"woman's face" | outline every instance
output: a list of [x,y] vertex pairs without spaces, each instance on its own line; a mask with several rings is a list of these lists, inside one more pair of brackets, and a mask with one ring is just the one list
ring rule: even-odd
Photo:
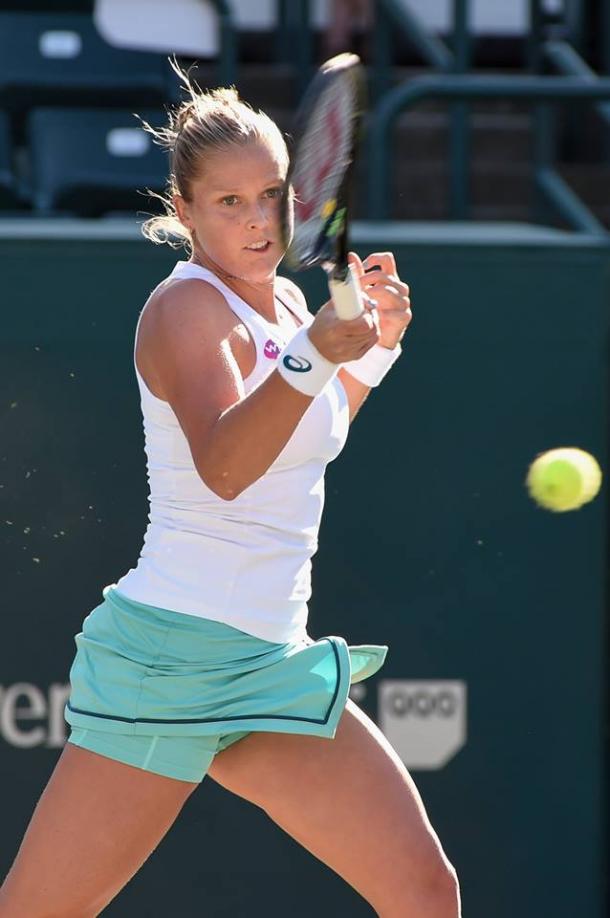
[[192,183],[190,203],[177,196],[175,202],[181,221],[194,235],[194,252],[212,262],[230,275],[253,282],[265,283],[273,279],[276,269],[284,254],[280,237],[280,204],[286,178],[287,162],[271,146],[259,141],[252,141],[242,146],[237,145],[207,156],[201,176]]

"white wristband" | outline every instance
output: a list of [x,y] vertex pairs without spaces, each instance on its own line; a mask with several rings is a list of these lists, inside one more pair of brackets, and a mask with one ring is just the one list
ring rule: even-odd
[[326,359],[315,347],[309,337],[306,327],[302,327],[282,351],[279,356],[277,366],[278,372],[292,387],[306,395],[315,397],[336,374],[340,368],[340,364],[336,364]]
[[370,387],[375,387],[379,385],[389,370],[401,354],[402,349],[399,343],[394,349],[388,349],[376,343],[364,356],[357,360],[348,362],[342,365],[352,377]]

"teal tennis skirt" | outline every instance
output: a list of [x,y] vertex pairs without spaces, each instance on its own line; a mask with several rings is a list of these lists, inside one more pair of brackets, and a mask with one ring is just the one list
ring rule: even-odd
[[342,637],[332,636],[293,643],[272,643],[218,622],[139,603],[125,597],[112,585],[103,590],[103,602],[85,618],[81,632],[75,636],[77,651],[70,673],[71,693],[64,714],[75,736],[88,732],[147,737],[209,737],[258,731],[287,732],[333,738],[346,703],[350,684],[364,679],[381,669],[389,648],[378,645],[348,646]]

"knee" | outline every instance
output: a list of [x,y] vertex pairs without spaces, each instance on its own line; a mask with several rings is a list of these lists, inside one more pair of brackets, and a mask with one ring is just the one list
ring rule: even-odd
[[443,854],[433,859],[422,877],[421,894],[428,910],[423,912],[431,918],[460,918],[461,914],[460,888],[456,870]]
[[412,849],[405,860],[397,860],[392,876],[392,881],[384,883],[383,887],[378,890],[378,895],[368,900],[381,918],[461,918],[461,910],[459,884],[456,872],[444,854],[437,841],[432,841],[429,845],[423,844],[414,859]]

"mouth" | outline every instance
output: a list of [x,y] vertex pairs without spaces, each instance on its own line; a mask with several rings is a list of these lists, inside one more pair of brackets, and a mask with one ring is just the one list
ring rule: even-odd
[[244,248],[248,251],[259,253],[264,253],[268,251],[272,244],[269,240],[263,240],[250,244]]

